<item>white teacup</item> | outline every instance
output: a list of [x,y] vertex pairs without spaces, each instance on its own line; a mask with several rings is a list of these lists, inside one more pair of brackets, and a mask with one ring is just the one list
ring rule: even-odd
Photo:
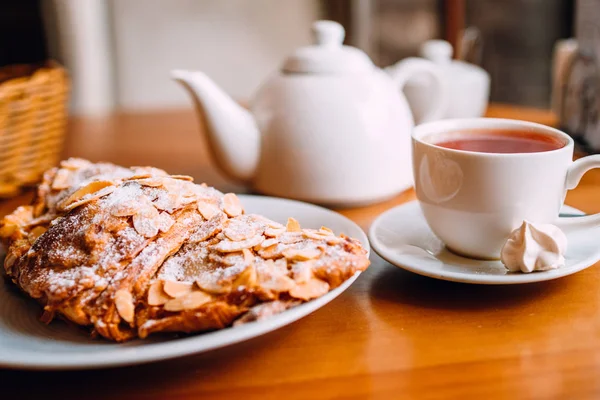
[[[600,224],[600,214],[581,217],[559,218],[559,210],[565,199],[566,191],[576,187],[584,173],[591,169],[600,167],[600,155],[589,156],[572,162],[574,143],[568,135],[556,129],[534,123],[505,119],[474,118],[444,120],[418,125],[413,132],[413,167],[416,193],[425,217],[431,229],[453,252],[473,258],[498,259],[501,249],[509,234],[525,220],[538,223],[554,223],[564,229],[569,229]],[[513,130],[524,131],[532,135],[545,135],[559,140],[562,147],[554,150],[530,153],[489,153],[457,150],[434,145],[457,132],[473,130]]]

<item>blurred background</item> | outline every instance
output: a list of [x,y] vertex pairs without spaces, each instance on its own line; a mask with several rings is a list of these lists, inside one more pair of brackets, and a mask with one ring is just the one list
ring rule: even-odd
[[[446,39],[455,46],[455,54],[483,67],[491,76],[491,101],[543,108],[550,107],[553,48],[558,39],[572,37],[575,32],[575,0],[223,0],[20,0],[3,2],[0,6],[0,64],[36,63],[51,57],[69,69],[72,81],[70,114],[99,114],[115,111],[135,111],[191,107],[188,96],[168,78],[171,68],[199,69],[205,72],[230,94],[240,100],[247,99],[267,76],[277,70],[284,57],[298,47],[311,42],[310,27],[314,20],[325,18],[341,22],[347,30],[346,43],[359,47],[368,53],[379,66],[386,66],[408,56],[417,55],[420,44],[431,38]],[[476,32],[477,46],[468,54],[459,54],[467,38],[465,32]]]

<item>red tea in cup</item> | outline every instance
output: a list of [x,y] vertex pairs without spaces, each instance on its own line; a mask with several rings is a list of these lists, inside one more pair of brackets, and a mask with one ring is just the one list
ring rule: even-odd
[[488,153],[530,153],[543,152],[560,149],[565,146],[565,142],[559,138],[552,136],[538,133],[519,130],[499,130],[491,129],[489,130],[470,130],[451,132],[436,137],[430,142],[438,146],[451,149],[466,151]]

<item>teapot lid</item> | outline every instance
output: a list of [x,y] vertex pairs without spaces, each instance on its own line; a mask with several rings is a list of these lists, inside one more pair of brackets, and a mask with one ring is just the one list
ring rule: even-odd
[[[465,81],[475,79],[486,79],[487,73],[479,66],[458,60],[452,60],[453,48],[451,44],[443,40],[429,40],[422,45],[420,49],[420,56],[433,62],[446,74],[447,78],[456,81]],[[408,84],[414,83],[412,79]]]
[[338,22],[323,20],[313,22],[312,29],[314,40],[314,44],[297,49],[294,53],[285,60],[282,69],[284,73],[303,73],[324,74],[354,72],[366,72],[373,69],[373,64],[369,57],[362,51],[354,47],[342,45],[345,34],[344,28]]

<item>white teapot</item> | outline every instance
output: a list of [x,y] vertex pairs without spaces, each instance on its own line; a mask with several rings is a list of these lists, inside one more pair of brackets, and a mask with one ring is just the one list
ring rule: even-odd
[[343,44],[344,30],[340,24],[330,21],[318,21],[313,24],[315,44],[298,49],[282,63],[281,69],[264,84],[250,103],[249,111],[237,104],[203,73],[178,70],[172,72],[172,76],[186,87],[194,98],[197,109],[206,122],[210,149],[218,167],[229,177],[247,184],[260,193],[331,205],[357,206],[386,199],[412,186],[411,144],[410,137],[414,122],[402,90],[403,85],[416,73],[427,72],[434,78],[437,95],[422,120],[433,120],[442,117],[447,104],[447,89],[441,74],[432,62],[421,59],[406,59],[397,64],[389,73],[377,68],[363,51]]
[[[487,108],[490,89],[490,76],[484,69],[473,64],[458,60],[452,60],[453,49],[451,44],[442,40],[429,40],[422,45],[420,51],[422,57],[436,64],[442,73],[448,89],[448,103],[443,118],[470,118],[483,116]],[[404,92],[414,117],[418,120],[429,111],[429,105],[437,95],[437,90],[430,76],[416,76],[411,77],[404,87]]]

